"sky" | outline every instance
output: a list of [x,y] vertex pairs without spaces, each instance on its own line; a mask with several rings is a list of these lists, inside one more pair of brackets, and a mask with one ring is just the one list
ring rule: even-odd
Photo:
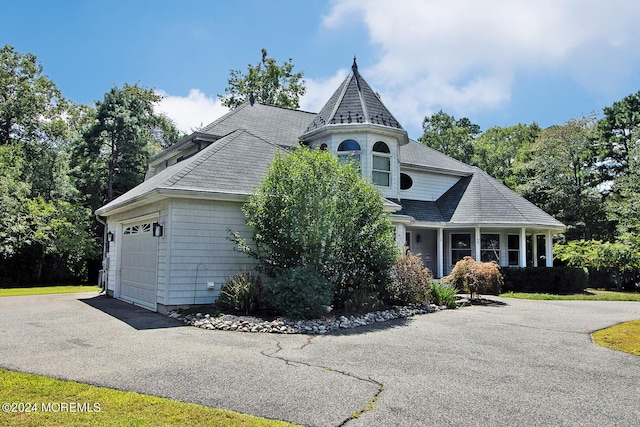
[[191,133],[226,113],[217,96],[224,93],[231,70],[246,71],[249,64],[259,63],[262,47],[280,64],[291,58],[295,71],[303,71],[307,92],[301,100],[301,109],[317,113],[348,74],[355,55],[361,76],[379,93],[383,102],[415,140],[422,134],[422,119],[440,110],[459,119],[465,116],[485,130],[492,127],[534,123],[546,127],[593,113],[600,117],[604,108],[640,90],[640,24],[640,3],[636,0],[232,0],[126,0],[94,1],[0,0],[0,45],[9,44],[21,53],[35,53],[46,74],[70,101],[91,105],[113,87],[137,83],[157,91],[165,97],[156,108],[171,118],[183,132]]

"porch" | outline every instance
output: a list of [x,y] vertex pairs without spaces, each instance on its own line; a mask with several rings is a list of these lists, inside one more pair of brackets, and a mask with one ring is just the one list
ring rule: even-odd
[[440,278],[449,274],[456,263],[467,255],[484,262],[496,261],[500,266],[523,267],[553,267],[553,235],[555,230],[547,228],[523,227],[443,227],[409,224],[396,224],[396,239],[399,245],[415,254],[421,254],[424,265],[433,273],[436,278]]

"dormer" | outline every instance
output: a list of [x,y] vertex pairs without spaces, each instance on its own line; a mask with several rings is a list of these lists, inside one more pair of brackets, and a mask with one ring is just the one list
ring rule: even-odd
[[346,78],[299,139],[308,146],[319,149],[327,149],[341,158],[356,161],[360,164],[363,176],[376,184],[386,198],[399,198],[400,178],[399,147],[409,143],[407,133],[360,74],[354,57],[351,74]]
[[220,138],[218,136],[199,132],[194,132],[150,159],[149,158],[145,181],[168,167],[187,159],[193,156]]

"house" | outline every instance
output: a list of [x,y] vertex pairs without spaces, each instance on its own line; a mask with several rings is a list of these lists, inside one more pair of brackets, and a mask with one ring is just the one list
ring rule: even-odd
[[477,168],[458,161],[412,140],[360,74],[355,61],[351,72],[318,114],[248,102],[168,148],[149,160],[148,172],[144,182],[96,211],[107,223],[104,270],[107,293],[152,310],[165,311],[177,306],[213,303],[226,277],[254,266],[254,260],[234,250],[234,244],[228,239],[230,229],[248,238],[251,234],[241,209],[246,198],[259,185],[276,153],[293,149],[301,144],[359,162],[363,176],[376,184],[385,198],[386,209],[390,212],[398,244],[422,256],[426,266],[438,277],[448,274],[454,264],[466,255],[486,261],[493,260],[504,266],[552,266],[552,234],[564,232],[564,225]]

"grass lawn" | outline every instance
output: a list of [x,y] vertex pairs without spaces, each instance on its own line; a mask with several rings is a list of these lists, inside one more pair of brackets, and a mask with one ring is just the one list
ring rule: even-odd
[[595,332],[592,335],[594,342],[602,346],[640,356],[640,320],[636,320],[615,325]]
[[52,294],[86,292],[96,292],[100,291],[100,288],[95,286],[50,286],[48,287],[16,288],[0,289],[0,297],[7,296],[16,296],[35,295]]
[[640,293],[634,292],[622,292],[588,289],[585,293],[578,294],[564,295],[537,293],[518,293],[510,292],[499,295],[502,297],[538,300],[582,300],[605,301],[640,301]]
[[[70,381],[66,381],[0,369],[0,401],[3,405],[0,414],[0,425],[23,426],[154,426],[256,426],[260,427],[291,426],[289,423],[265,419],[249,415],[156,397],[88,385]],[[11,403],[24,404],[11,407]]]

